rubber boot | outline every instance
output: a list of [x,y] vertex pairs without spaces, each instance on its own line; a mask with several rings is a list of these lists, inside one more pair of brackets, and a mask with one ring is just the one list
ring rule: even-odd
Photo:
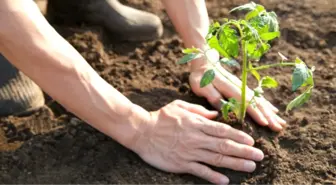
[[51,23],[62,24],[70,24],[77,23],[75,24],[87,23],[93,25],[98,25],[103,27],[120,40],[137,41],[147,41],[156,39],[162,36],[163,28],[160,18],[153,14],[126,6],[115,0],[49,0],[47,7],[47,18]]
[[44,106],[45,102],[44,96],[42,90],[30,79],[24,74],[16,68],[5,58],[0,54],[0,116],[19,115],[28,115],[39,109]]

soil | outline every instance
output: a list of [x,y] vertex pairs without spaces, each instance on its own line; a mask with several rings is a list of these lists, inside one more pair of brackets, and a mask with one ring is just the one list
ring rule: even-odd
[[[295,96],[290,89],[290,69],[278,69],[271,71],[266,71],[261,74],[274,76],[281,85],[276,89],[267,91],[265,97],[280,109],[280,115],[287,120],[288,126],[283,132],[275,133],[254,124],[257,146],[265,152],[265,158],[253,173],[245,173],[222,169],[218,169],[230,178],[232,184],[336,184],[336,72],[336,23],[336,0],[304,0],[300,1],[284,0],[280,2],[276,0],[261,0],[256,2],[264,5],[278,14],[281,26],[282,37],[273,43],[273,48],[259,63],[268,63],[278,61],[277,51],[281,51],[284,55],[294,57],[298,56],[310,65],[316,66],[315,79],[316,86],[311,101],[293,112],[285,114],[285,106]],[[138,156],[80,120],[46,95],[47,103],[45,107],[33,115],[20,117],[9,116],[0,119],[0,183],[119,183],[161,183],[182,184],[209,183],[193,176],[172,174],[160,171],[143,162]],[[137,8],[158,14],[165,25],[165,33],[162,38],[154,41],[138,43],[122,42],[115,39],[102,28],[88,25],[72,25],[52,24],[87,60],[100,75],[134,102],[149,110],[156,110],[176,99],[180,99],[211,108],[205,99],[195,96],[188,85],[188,70],[186,66],[175,65],[181,55],[182,42],[178,37],[159,1],[153,0],[124,0],[122,2]],[[237,16],[228,14],[230,9],[248,1],[242,0],[206,0],[211,20]]]

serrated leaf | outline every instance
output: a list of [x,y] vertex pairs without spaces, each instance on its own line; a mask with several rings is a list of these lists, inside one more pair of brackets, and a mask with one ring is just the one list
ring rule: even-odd
[[259,83],[260,79],[260,76],[258,72],[256,71],[258,70],[254,70],[251,62],[249,62],[249,68],[250,72],[258,81]]
[[202,88],[206,86],[212,82],[214,80],[215,76],[215,71],[212,69],[210,69],[206,71],[203,76],[200,82],[200,87]]
[[300,87],[306,82],[310,75],[309,76],[309,71],[307,67],[304,63],[297,63],[292,75],[292,91],[295,91]]
[[225,26],[224,26],[222,30],[219,34],[219,40],[218,38],[219,44],[219,45],[230,57],[227,58],[234,58],[238,56],[239,52],[239,38],[237,34],[236,30],[232,29],[229,25]]
[[257,8],[256,7],[257,5],[253,2],[251,2],[246,4],[233,8],[230,12],[230,13],[234,11],[238,11],[245,10],[251,11]]
[[261,79],[261,87],[272,88],[276,88],[278,86],[278,82],[273,78],[268,76],[264,77]]
[[275,39],[275,38],[280,36],[280,32],[267,32],[269,33],[264,33],[260,35],[260,38],[263,40],[267,41]]
[[220,27],[220,24],[217,22],[215,22],[209,26],[209,29],[208,33],[205,38],[207,39],[205,40],[208,40],[214,36],[215,36],[217,32]]
[[288,111],[292,110],[294,108],[302,106],[302,105],[310,99],[312,92],[312,87],[310,88],[302,94],[297,97],[288,104],[286,108],[286,112],[288,113]]
[[248,20],[254,17],[260,15],[258,14],[266,9],[261,5],[257,5],[255,9],[252,11],[250,11],[250,12],[246,14],[245,19]]
[[233,66],[240,67],[240,64],[235,60],[234,59],[222,58],[220,61],[220,63],[222,63],[229,66]]
[[270,49],[270,45],[266,43],[255,42],[251,42],[247,44],[247,47],[248,57],[254,60],[259,61],[262,56]]
[[212,36],[211,38],[207,40],[207,44],[208,44],[210,48],[216,49],[221,55],[227,58],[232,58],[225,52],[227,51],[223,50],[219,44],[219,42],[216,36]]
[[187,54],[196,53],[200,53],[200,50],[197,48],[193,47],[191,48],[186,48],[182,50],[182,53]]
[[193,60],[201,57],[203,55],[201,54],[192,53],[188,54],[182,57],[177,63],[178,64],[185,64]]

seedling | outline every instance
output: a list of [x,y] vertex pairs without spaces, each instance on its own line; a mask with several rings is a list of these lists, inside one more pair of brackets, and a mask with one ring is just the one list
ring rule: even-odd
[[[229,12],[238,11],[246,11],[244,19],[234,20],[236,19],[224,19],[223,23],[215,22],[211,24],[208,33],[206,37],[207,45],[206,49],[201,49],[193,47],[184,49],[183,52],[185,54],[178,63],[185,64],[192,61],[197,58],[204,57],[211,67],[204,73],[199,85],[203,88],[212,82],[216,75],[221,75],[229,80],[233,84],[241,89],[241,100],[230,98],[228,101],[222,100],[222,107],[221,109],[224,119],[228,119],[229,112],[233,112],[237,117],[242,124],[246,114],[246,110],[249,105],[254,106],[258,98],[262,96],[264,88],[275,88],[279,85],[275,79],[269,76],[261,77],[258,71],[275,67],[283,67],[288,66],[293,67],[292,82],[292,91],[294,92],[301,88],[305,88],[302,93],[294,99],[287,105],[286,112],[302,105],[310,99],[314,85],[313,75],[314,65],[310,70],[307,66],[301,59],[297,58],[293,61],[289,61],[285,56],[279,53],[281,60],[277,63],[256,66],[261,57],[271,48],[270,41],[280,37],[279,24],[275,12],[269,12],[261,5],[252,2],[235,8]],[[227,75],[220,71],[221,64],[239,67],[241,70],[241,84],[237,84],[229,79]],[[248,100],[246,94],[247,82],[247,78],[249,74],[253,75],[258,82],[258,86],[254,90],[254,96]],[[237,62],[240,57],[241,63]]]

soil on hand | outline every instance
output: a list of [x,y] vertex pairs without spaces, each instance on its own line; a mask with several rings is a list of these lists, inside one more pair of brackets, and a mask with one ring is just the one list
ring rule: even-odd
[[[281,26],[282,37],[273,43],[273,48],[259,63],[270,63],[278,61],[277,51],[281,51],[286,56],[299,57],[310,65],[316,66],[315,79],[316,86],[311,101],[288,115],[284,114],[285,105],[296,96],[290,90],[290,78],[291,70],[278,68],[262,73],[276,77],[280,85],[277,89],[268,90],[265,97],[280,109],[280,115],[287,120],[288,126],[282,133],[275,133],[266,128],[255,126],[256,130],[257,146],[265,152],[265,159],[259,163],[256,172],[247,173],[215,168],[228,176],[233,184],[251,183],[260,184],[311,184],[315,183],[336,184],[336,118],[335,114],[336,96],[336,30],[336,4],[334,0],[322,0],[318,1],[306,0],[300,1],[284,0],[280,2],[275,0],[261,0],[255,2],[265,5],[267,9],[273,10],[278,14]],[[78,119],[53,100],[48,98],[47,105],[34,115],[23,117],[6,117],[0,119],[0,183],[7,183],[162,183],[208,183],[194,176],[168,173],[156,169],[145,163],[135,154]],[[85,58],[100,75],[132,101],[150,111],[158,109],[174,100],[179,99],[211,108],[205,99],[195,96],[189,87],[187,66],[176,65],[176,61],[182,56],[181,51],[183,44],[176,34],[159,1],[153,0],[130,0],[123,3],[158,14],[163,21],[166,31],[162,38],[151,42],[133,43],[118,41],[100,27],[91,27],[87,25],[53,25]],[[229,15],[229,9],[247,2],[243,0],[228,1],[218,0],[207,0],[207,5],[212,21],[237,15]]]

